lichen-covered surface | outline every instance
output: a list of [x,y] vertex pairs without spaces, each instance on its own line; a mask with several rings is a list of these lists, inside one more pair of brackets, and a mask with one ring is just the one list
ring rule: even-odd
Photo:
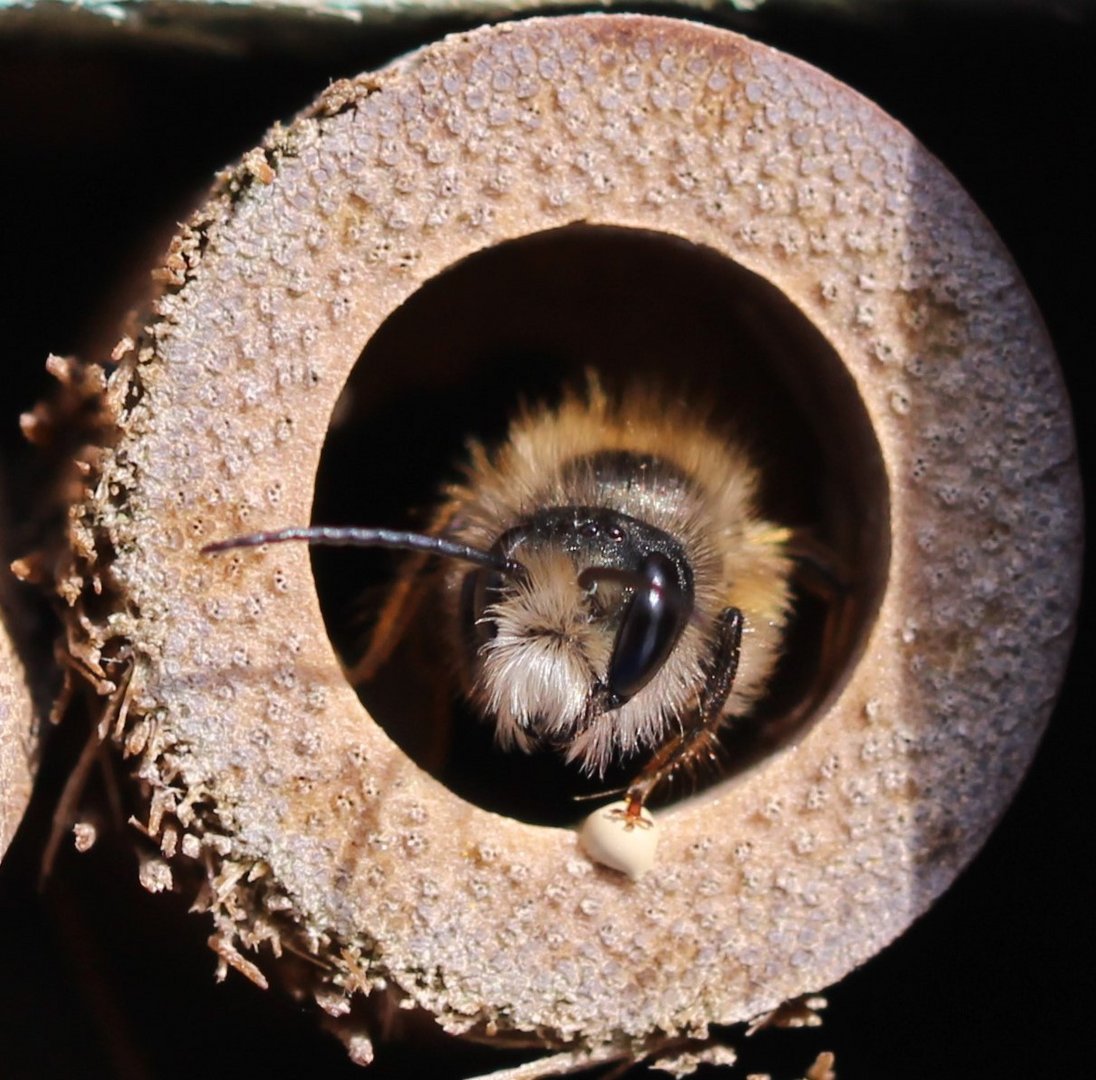
[[[376,75],[332,86],[316,107],[244,159],[180,236],[160,275],[164,291],[144,337],[117,353],[118,436],[73,523],[74,570],[61,589],[92,622],[70,625],[74,651],[121,684],[119,738],[149,796],[148,826],[165,853],[142,874],[153,889],[204,872],[220,956],[259,981],[283,944],[319,957],[315,985],[328,1012],[380,978],[452,1029],[519,1030],[591,1050],[743,1020],[839,978],[903,931],[977,850],[1024,773],[1055,693],[1070,636],[1081,532],[1068,410],[1046,334],[1012,263],[967,197],[907,132],[857,95],[809,67],[723,31],[655,18],[593,17],[531,21],[446,40]],[[887,586],[862,654],[838,693],[799,739],[703,798],[663,812],[658,869],[634,883],[589,861],[570,832],[503,819],[462,802],[411,763],[370,719],[340,674],[319,613],[306,550],[282,548],[203,559],[200,544],[240,532],[306,520],[328,418],[350,369],[373,331],[419,285],[462,257],[504,240],[576,221],[658,230],[712,247],[778,285],[832,343],[853,376],[875,429],[890,487],[891,553]],[[116,602],[113,616],[89,602],[96,573]]]

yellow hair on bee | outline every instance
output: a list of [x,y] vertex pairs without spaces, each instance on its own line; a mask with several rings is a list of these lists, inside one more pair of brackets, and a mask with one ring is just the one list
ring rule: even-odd
[[[615,400],[592,377],[585,392],[568,392],[559,407],[526,409],[512,424],[507,438],[493,451],[474,444],[464,481],[448,489],[446,536],[488,550],[505,534],[552,508],[597,508],[643,522],[677,541],[692,572],[693,610],[670,656],[640,692],[617,708],[596,713],[585,707],[607,677],[618,620],[595,618],[577,576],[584,566],[580,551],[521,549],[527,575],[521,585],[505,591],[487,613],[495,631],[464,678],[471,700],[495,721],[499,743],[527,748],[540,740],[559,747],[588,772],[602,773],[613,761],[659,745],[685,725],[707,677],[717,619],[727,607],[743,611],[744,627],[737,670],[723,713],[741,716],[757,701],[778,658],[790,600],[788,530],[762,518],[757,511],[759,472],[744,449],[716,429],[695,406],[650,386],[637,386]],[[444,572],[451,617],[460,619],[460,596],[467,569],[453,565]]]
[[657,751],[628,789],[626,817],[633,827],[649,794],[677,770],[712,754],[720,724],[754,706],[777,662],[790,601],[791,531],[764,519],[757,508],[759,472],[743,447],[712,424],[703,410],[643,383],[614,400],[592,376],[584,393],[568,392],[559,406],[527,409],[513,422],[506,440],[492,451],[473,444],[463,483],[451,486],[427,533],[354,526],[289,527],[213,543],[206,552],[288,541],[415,550],[418,563],[439,556],[449,560],[435,576],[398,583],[380,616],[373,643],[351,673],[364,681],[387,659],[426,592],[441,589],[446,624],[438,627],[468,699],[494,725],[498,744],[526,751],[548,745],[593,775],[645,749]]

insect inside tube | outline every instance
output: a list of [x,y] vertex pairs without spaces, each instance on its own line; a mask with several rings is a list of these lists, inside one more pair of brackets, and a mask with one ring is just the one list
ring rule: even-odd
[[368,675],[384,662],[426,601],[444,612],[445,632],[466,697],[482,716],[493,721],[498,744],[521,751],[552,747],[589,775],[603,775],[608,768],[647,752],[649,756],[625,791],[626,815],[637,821],[650,794],[678,771],[713,756],[720,728],[749,712],[761,695],[781,652],[791,601],[796,532],[763,518],[758,509],[759,471],[742,448],[699,418],[696,409],[643,386],[612,399],[593,378],[585,391],[568,393],[558,407],[528,410],[514,421],[505,441],[492,451],[473,444],[463,482],[450,487],[430,527],[423,533],[356,527],[299,527],[236,537],[205,546],[206,553],[294,540],[317,544],[396,548],[442,558],[433,574],[409,575],[394,588],[381,614],[373,642],[355,673]]

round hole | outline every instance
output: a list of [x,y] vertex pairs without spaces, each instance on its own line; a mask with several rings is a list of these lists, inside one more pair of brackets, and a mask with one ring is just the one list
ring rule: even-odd
[[[809,538],[820,557],[804,560],[783,656],[762,706],[725,730],[723,768],[678,782],[653,801],[676,799],[740,770],[794,737],[853,664],[880,598],[888,556],[888,497],[879,450],[857,389],[832,347],[776,287],[715,252],[656,232],[576,225],[508,242],[470,257],[426,283],[383,323],[359,359],[332,418],[317,479],[312,522],[425,529],[447,483],[458,477],[470,438],[497,445],[521,403],[557,402],[563,388],[581,386],[591,370],[610,391],[642,379],[691,400],[750,448],[763,476],[763,511]],[[377,677],[356,689],[371,714],[409,755],[459,795],[486,808],[537,824],[571,824],[590,810],[580,798],[624,786],[645,762],[639,756],[600,779],[585,777],[553,751],[503,753],[495,744],[492,724],[460,701],[452,667],[430,635],[438,631],[440,605],[426,592],[410,627]],[[395,583],[407,575],[408,557],[386,552],[314,548],[312,558],[320,600],[330,638],[349,669],[370,641],[374,621]]]

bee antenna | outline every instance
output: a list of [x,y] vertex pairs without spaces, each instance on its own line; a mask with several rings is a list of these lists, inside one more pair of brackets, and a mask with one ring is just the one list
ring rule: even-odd
[[508,577],[523,579],[527,577],[527,570],[523,564],[494,552],[486,551],[440,537],[411,532],[381,528],[311,526],[307,527],[289,527],[277,530],[253,533],[207,544],[200,549],[203,554],[214,554],[233,549],[296,541],[302,541],[318,545],[409,550],[467,561],[492,569]]

